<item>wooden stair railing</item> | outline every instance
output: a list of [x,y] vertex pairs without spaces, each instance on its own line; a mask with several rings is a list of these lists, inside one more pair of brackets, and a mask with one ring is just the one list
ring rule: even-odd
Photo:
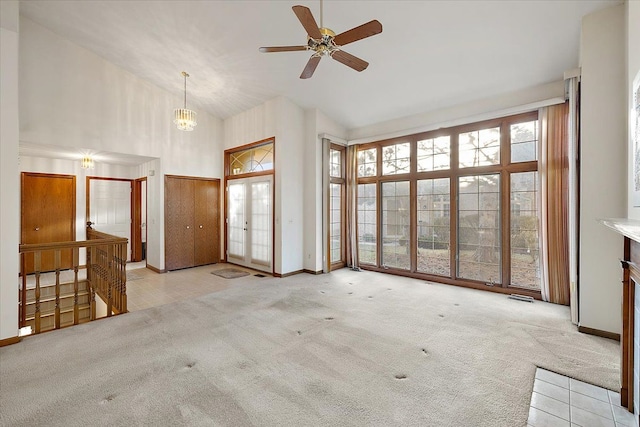
[[[107,303],[107,316],[127,312],[126,281],[126,257],[127,239],[113,236],[88,229],[87,234],[89,240],[36,244],[23,244],[18,247],[21,258],[21,288],[19,294],[19,327],[31,326],[33,334],[90,321],[96,319],[96,293]],[[43,271],[43,253],[53,253],[53,269],[46,267],[55,278],[54,283],[42,283]],[[61,252],[70,250],[72,254],[71,270],[67,264],[62,267]],[[33,271],[26,271],[25,254],[33,254]],[[81,250],[86,248],[87,263],[84,267],[79,264]],[[67,270],[72,274],[73,280],[62,283],[61,272],[68,276]],[[27,283],[27,277],[33,273],[35,284],[30,288]],[[85,267],[87,272],[86,278],[80,278],[79,271]]]

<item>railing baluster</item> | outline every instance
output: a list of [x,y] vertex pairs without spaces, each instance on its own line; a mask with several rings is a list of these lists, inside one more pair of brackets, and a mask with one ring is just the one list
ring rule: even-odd
[[20,254],[21,258],[21,277],[22,281],[21,298],[21,302],[20,306],[21,308],[20,317],[20,327],[26,327],[27,291],[27,280],[25,254]]
[[73,248],[73,258],[74,280],[74,298],[73,315],[74,319],[73,324],[75,325],[79,324],[79,310],[78,299],[79,287],[78,278],[79,256],[79,248]]
[[54,253],[55,280],[55,315],[54,321],[55,329],[60,329],[61,325],[60,310],[60,276],[61,260],[61,256],[60,249],[56,249]]
[[[27,326],[27,317],[31,317],[32,291],[27,289],[27,263],[33,255],[33,271],[35,278],[35,302],[33,312],[34,333],[39,333],[45,330],[62,328],[63,313],[70,308],[71,298],[73,298],[73,324],[78,325],[81,320],[80,276],[80,250],[86,254],[86,282],[88,287],[90,316],[91,321],[96,318],[96,293],[107,304],[107,317],[127,312],[126,275],[127,239],[117,237],[87,229],[87,241],[75,241],[20,245],[20,265],[22,276],[19,298],[19,308],[18,319],[21,326]],[[73,281],[62,282],[62,255],[69,250],[72,257]],[[53,263],[55,278],[55,290],[49,284],[43,289],[41,285],[42,269],[50,270],[52,266],[44,260],[49,260],[53,251]],[[53,289],[55,293],[55,309],[50,306],[53,301]],[[66,290],[73,286],[73,291]]]
[[41,333],[41,323],[40,300],[40,280],[41,258],[41,251],[36,251],[34,254],[34,262],[35,284],[35,315],[34,320],[35,333]]
[[114,245],[107,245],[107,268],[108,266],[107,275],[107,317],[110,317],[112,315],[113,305],[113,287],[115,276],[113,272]]

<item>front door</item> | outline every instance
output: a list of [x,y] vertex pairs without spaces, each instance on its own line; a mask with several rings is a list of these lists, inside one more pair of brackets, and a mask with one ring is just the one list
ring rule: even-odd
[[[58,175],[23,172],[21,176],[21,243],[28,244],[75,241],[75,195],[76,185],[75,176],[69,175]],[[40,271],[51,271],[56,269],[54,251],[46,251],[42,253]],[[72,267],[72,254],[71,249],[60,251],[60,269],[68,269]],[[25,254],[24,274],[34,273],[34,254]]]
[[127,261],[131,261],[131,239],[132,217],[131,205],[132,191],[132,182],[129,180],[119,180],[95,178],[90,178],[89,182],[90,194],[88,208],[88,219],[93,223],[92,227],[98,231],[119,237],[123,237],[128,239]]
[[269,175],[249,178],[229,180],[227,190],[227,261],[236,264],[271,273],[273,269],[273,177]]

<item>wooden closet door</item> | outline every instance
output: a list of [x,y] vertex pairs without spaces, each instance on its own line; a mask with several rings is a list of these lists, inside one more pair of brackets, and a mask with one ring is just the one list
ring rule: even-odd
[[220,245],[219,222],[219,181],[215,180],[194,180],[195,186],[195,265],[203,265],[219,262],[220,256],[219,249]]
[[165,269],[172,270],[194,266],[194,208],[195,186],[193,180],[181,178],[165,177]]
[[[75,176],[69,175],[57,175],[22,172],[21,199],[21,244],[61,242],[75,240],[75,201],[76,185]],[[51,271],[55,269],[54,256],[53,251],[42,252],[41,265],[41,271]],[[61,269],[68,269],[72,267],[72,253],[70,249],[61,251]],[[34,273],[34,259],[33,254],[25,254],[25,274]]]

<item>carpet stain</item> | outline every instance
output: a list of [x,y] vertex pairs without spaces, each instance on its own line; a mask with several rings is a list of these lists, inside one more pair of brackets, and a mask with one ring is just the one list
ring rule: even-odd
[[354,292],[349,292],[348,295],[352,295],[353,293]]
[[325,292],[324,291],[320,291],[321,294],[325,294]]
[[331,321],[335,319],[332,317],[325,317],[324,320],[327,321]]
[[297,335],[301,335],[302,333],[299,329],[297,332]]
[[424,348],[423,347],[421,351],[424,353],[422,354],[429,355],[428,351]]
[[368,296],[369,299],[372,299],[374,297],[372,296]]
[[442,318],[446,317],[442,314],[437,315]]
[[395,378],[399,380],[403,380],[407,378],[408,377],[404,374],[397,374],[396,373]]
[[111,394],[107,396],[106,396],[104,400],[101,401],[101,404],[105,404],[115,399],[116,395],[115,394]]
[[387,288],[388,291],[391,291],[393,289],[391,288]]
[[188,368],[192,368],[194,367],[196,363],[195,362],[191,362],[187,364],[186,367]]
[[454,306],[460,306],[460,304],[456,303],[455,302]]

